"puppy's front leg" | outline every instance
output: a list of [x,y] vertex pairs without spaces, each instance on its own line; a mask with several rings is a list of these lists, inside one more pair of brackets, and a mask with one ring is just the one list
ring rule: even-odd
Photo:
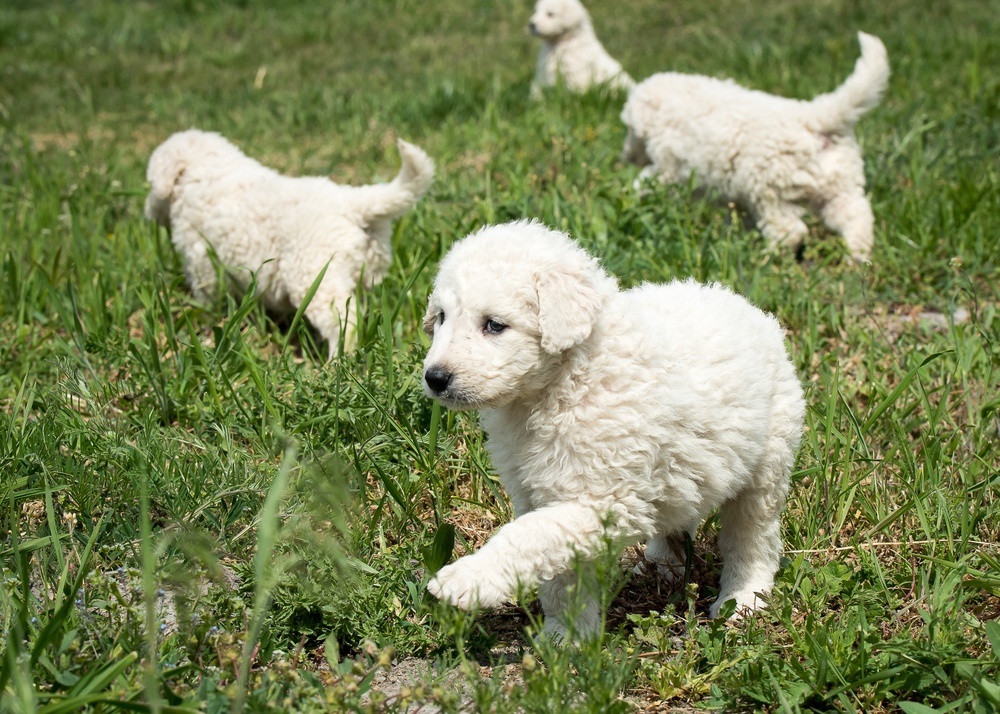
[[[500,529],[481,550],[441,569],[428,584],[428,590],[437,597],[463,609],[498,606],[516,595],[518,586],[532,587],[542,580],[549,580],[569,569],[576,554],[591,556],[609,531],[602,513],[594,508],[577,503],[565,503],[538,509],[522,515]],[[620,532],[622,524],[614,524],[612,535]]]

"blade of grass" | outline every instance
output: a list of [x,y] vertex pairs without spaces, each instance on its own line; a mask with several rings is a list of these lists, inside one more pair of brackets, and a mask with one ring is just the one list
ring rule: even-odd
[[152,528],[150,516],[148,469],[140,477],[140,556],[141,560],[144,613],[145,658],[143,669],[143,679],[146,700],[154,714],[160,711],[163,705],[159,689],[156,671],[158,656],[158,629],[156,625],[155,593],[156,585],[154,578],[157,569],[152,540]]
[[254,603],[250,618],[250,623],[240,659],[236,691],[231,707],[232,714],[239,714],[245,709],[248,679],[253,658],[269,605],[273,587],[283,572],[283,565],[273,558],[279,530],[279,509],[287,489],[291,472],[297,456],[297,448],[291,444],[286,447],[281,464],[268,492],[258,518],[257,546],[254,558]]
[[896,386],[879,404],[867,418],[861,427],[861,432],[866,434],[877,421],[900,397],[923,367],[944,355],[952,352],[955,350],[943,350],[924,357],[920,364],[908,371]]
[[305,312],[322,283],[331,261],[328,261],[319,272],[306,292],[293,317],[290,325],[283,341],[283,349],[287,350],[291,337],[295,334]]

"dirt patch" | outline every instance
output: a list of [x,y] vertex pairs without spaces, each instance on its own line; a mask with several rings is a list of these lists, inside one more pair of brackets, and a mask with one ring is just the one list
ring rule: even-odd
[[894,306],[879,306],[859,316],[860,320],[874,328],[889,344],[893,344],[903,334],[914,330],[947,331],[953,325],[966,324],[970,318],[969,310],[960,307],[949,314],[915,305],[896,305]]

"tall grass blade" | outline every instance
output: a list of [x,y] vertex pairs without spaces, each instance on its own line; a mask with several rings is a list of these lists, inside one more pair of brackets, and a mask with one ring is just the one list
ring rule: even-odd
[[297,449],[293,444],[285,448],[281,464],[268,492],[257,520],[257,546],[254,558],[254,600],[250,623],[241,655],[237,681],[236,695],[232,701],[231,712],[238,714],[244,710],[250,669],[270,601],[272,588],[283,572],[283,564],[273,558],[280,526],[279,509],[288,487],[289,479],[297,457]]
[[908,371],[896,386],[879,404],[867,418],[860,428],[861,433],[866,433],[891,406],[895,403],[917,375],[922,368],[945,354],[953,352],[953,350],[943,350],[931,354],[924,358],[920,364]]
[[330,265],[330,261],[326,262],[306,292],[293,317],[283,342],[283,346],[286,350],[292,337],[295,334],[305,312],[313,299],[321,284]]

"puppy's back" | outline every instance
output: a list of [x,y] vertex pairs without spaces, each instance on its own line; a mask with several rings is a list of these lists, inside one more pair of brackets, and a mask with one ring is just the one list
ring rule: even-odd
[[632,330],[640,334],[647,358],[673,364],[678,368],[708,373],[716,369],[729,372],[731,378],[767,378],[762,371],[766,363],[775,366],[788,361],[783,328],[774,316],[761,310],[742,296],[719,284],[703,284],[690,279],[663,284],[644,284],[620,294],[608,307],[632,323]]
[[785,112],[808,103],[742,87],[733,80],[671,72],[666,72],[653,75],[639,83],[631,92],[626,104],[637,116],[644,117],[647,125],[674,120],[703,121],[706,117],[737,116],[753,117],[762,114]]
[[701,283],[693,279],[664,283],[644,283],[622,293],[622,298],[627,301],[638,314],[649,314],[651,320],[663,320],[669,325],[678,326],[690,324],[697,324],[703,326],[698,330],[714,331],[724,326],[738,324],[749,324],[753,330],[768,329],[783,338],[783,330],[775,318],[757,307],[746,298],[720,283]]

